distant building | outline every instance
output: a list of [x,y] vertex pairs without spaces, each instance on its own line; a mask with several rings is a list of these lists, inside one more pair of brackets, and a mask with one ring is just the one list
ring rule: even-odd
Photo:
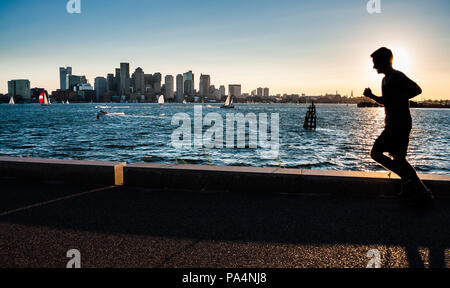
[[120,63],[120,90],[121,96],[129,95],[130,93],[129,86],[130,88],[130,80],[129,63]]
[[182,74],[178,74],[176,78],[176,101],[180,103],[183,102],[184,98],[184,78]]
[[8,96],[10,97],[14,97],[15,101],[18,102],[29,102],[31,101],[30,88],[30,80],[21,79],[19,80],[14,80],[8,81]]
[[108,74],[106,79],[107,81],[107,91],[108,93],[112,93],[117,91],[115,85],[115,81],[114,74]]
[[65,67],[67,68],[61,67],[59,68],[60,72],[60,89],[64,91],[67,90],[67,75],[72,75],[72,68],[70,67]]
[[191,72],[193,71],[189,71],[183,74],[184,80],[184,91],[185,95],[193,96],[195,93],[195,84],[194,77],[195,75]]
[[220,94],[222,98],[225,96],[226,96],[226,89],[224,85],[221,85],[219,88]]
[[103,95],[106,93],[107,89],[107,79],[103,77],[99,77],[95,78],[95,86],[96,98],[96,102],[98,102],[102,101]]
[[265,97],[269,97],[270,96],[269,89],[270,88],[264,88],[263,92],[263,96]]
[[232,84],[234,85],[229,85],[229,95],[235,98],[240,98],[242,97],[241,90],[241,85]]
[[153,88],[156,94],[161,94],[162,88],[162,74],[158,72],[154,74],[153,75]]
[[201,74],[200,78],[199,95],[201,97],[207,97],[209,96],[210,82],[210,75],[205,75]]
[[257,88],[257,91],[256,96],[261,97],[263,96],[263,88],[259,87],[261,88]]
[[94,88],[90,85],[92,84],[86,83],[79,83],[81,84],[77,84],[74,88],[74,91],[94,91]]
[[66,83],[66,90],[75,91],[77,91],[73,88],[80,84],[84,84],[87,83],[87,80],[85,76],[69,75],[65,75],[67,76]]
[[133,78],[134,93],[145,93],[146,89],[145,84],[145,75],[143,70],[141,69],[143,68],[138,67],[133,74],[132,78]]
[[119,95],[121,91],[121,86],[120,75],[121,71],[120,73],[120,68],[116,68],[115,71],[115,86],[114,84],[115,89],[114,89],[117,94],[116,96],[120,96]]
[[166,75],[165,78],[165,89],[164,98],[167,100],[174,99],[174,77],[171,75]]

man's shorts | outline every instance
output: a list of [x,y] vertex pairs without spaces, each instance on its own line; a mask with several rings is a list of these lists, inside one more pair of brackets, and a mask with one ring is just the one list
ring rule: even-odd
[[373,149],[374,151],[383,152],[388,152],[392,156],[402,157],[406,157],[408,149],[410,132],[411,132],[411,128],[386,128],[385,129],[375,142]]

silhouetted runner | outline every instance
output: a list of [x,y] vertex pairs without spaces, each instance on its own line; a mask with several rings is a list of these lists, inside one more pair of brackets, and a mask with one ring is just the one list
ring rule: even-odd
[[[386,117],[385,120],[385,129],[376,141],[372,149],[371,154],[372,159],[379,163],[384,167],[400,176],[402,180],[402,188],[399,197],[412,200],[431,200],[435,197],[419,178],[414,168],[410,165],[406,159],[409,142],[409,137],[412,126],[412,120],[409,107],[409,100],[421,94],[422,90],[418,85],[401,72],[392,68],[393,58],[393,52],[383,46],[371,55],[375,68],[379,74],[385,74],[382,84],[382,97],[374,96],[370,88],[365,89],[364,96],[370,98],[379,103],[384,105]],[[389,152],[391,157],[384,155],[383,152]]]

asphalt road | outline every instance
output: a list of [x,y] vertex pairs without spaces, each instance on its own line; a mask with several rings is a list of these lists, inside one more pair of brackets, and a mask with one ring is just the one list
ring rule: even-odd
[[81,267],[140,267],[225,268],[301,268],[344,267],[365,268],[370,260],[366,255],[370,249],[379,249],[381,267],[450,267],[450,199],[438,199],[432,208],[420,209],[405,205],[393,198],[350,198],[323,196],[307,196],[272,194],[234,194],[180,191],[160,191],[138,188],[120,187],[69,186],[61,183],[33,184],[21,183],[13,180],[1,179],[0,187],[0,267],[47,267],[64,268],[69,260],[67,250],[76,249],[81,252]]

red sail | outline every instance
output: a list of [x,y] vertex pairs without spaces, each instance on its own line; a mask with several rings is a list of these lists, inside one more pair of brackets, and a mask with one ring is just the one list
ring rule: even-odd
[[44,103],[44,93],[41,93],[39,97],[39,102],[40,104]]

